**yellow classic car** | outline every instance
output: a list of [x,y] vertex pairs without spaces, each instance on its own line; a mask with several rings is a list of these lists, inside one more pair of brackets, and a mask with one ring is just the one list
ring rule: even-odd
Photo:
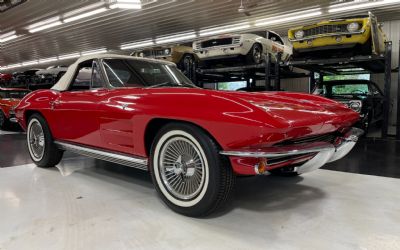
[[288,38],[293,43],[294,55],[310,54],[311,52],[318,51],[332,52],[337,53],[341,51],[349,51],[354,55],[369,55],[373,54],[378,55],[384,53],[386,37],[377,21],[377,18],[370,12],[368,16],[364,16],[324,21],[312,25],[293,28],[288,31]]
[[131,54],[132,56],[148,58],[153,58],[157,59],[166,60],[174,63],[181,68],[187,62],[191,63],[198,60],[193,51],[193,49],[191,46],[181,45],[173,45],[175,46],[163,47],[155,47],[142,50],[135,51]]

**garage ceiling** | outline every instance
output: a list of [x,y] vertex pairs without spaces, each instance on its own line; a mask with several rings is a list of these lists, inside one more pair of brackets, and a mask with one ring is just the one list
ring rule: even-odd
[[[15,30],[19,38],[1,43],[0,60],[0,66],[7,65],[65,54],[100,48],[119,50],[121,44],[175,33],[191,31],[197,32],[202,28],[247,22],[253,22],[260,19],[289,14],[294,12],[316,8],[322,8],[322,15],[304,20],[269,25],[268,27],[258,27],[258,29],[272,29],[284,35],[290,26],[306,24],[320,20],[336,17],[349,16],[350,13],[327,13],[328,6],[343,1],[315,0],[243,0],[250,14],[238,13],[241,0],[142,0],[143,8],[139,10],[111,9],[96,15],[73,22],[64,24],[34,33],[29,33],[26,27],[32,24],[70,12],[94,4],[107,6],[110,1],[82,0],[31,0],[0,14],[0,35]],[[394,19],[400,12],[399,8],[387,7],[372,9],[381,21]],[[351,15],[360,14],[366,14],[367,10],[351,10]]]

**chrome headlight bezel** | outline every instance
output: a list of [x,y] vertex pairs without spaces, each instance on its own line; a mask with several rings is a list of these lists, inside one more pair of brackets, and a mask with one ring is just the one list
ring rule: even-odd
[[352,100],[348,102],[347,106],[354,111],[358,113],[360,113],[362,109],[362,101],[360,100]]
[[351,22],[353,23],[349,23],[347,26],[347,30],[350,32],[356,32],[360,30],[361,26],[358,22]]
[[294,35],[296,39],[300,39],[304,38],[305,33],[304,30],[299,30],[295,31]]

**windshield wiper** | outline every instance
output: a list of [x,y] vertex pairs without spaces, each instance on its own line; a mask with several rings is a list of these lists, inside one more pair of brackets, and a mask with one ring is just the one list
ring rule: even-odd
[[154,85],[152,85],[145,88],[154,88],[168,85],[172,85],[174,84],[170,81],[168,81],[166,82],[161,83]]
[[166,82],[165,82],[150,86],[146,87],[147,88],[155,88],[163,86],[171,85],[173,87],[183,87],[187,86],[192,87],[194,86],[190,84],[185,82],[174,83],[170,81]]

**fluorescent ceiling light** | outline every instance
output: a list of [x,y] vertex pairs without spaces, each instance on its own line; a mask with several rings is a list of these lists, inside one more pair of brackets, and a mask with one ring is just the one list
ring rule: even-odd
[[16,64],[14,64],[8,65],[4,68],[9,69],[20,67],[23,65],[20,63]]
[[38,62],[39,61],[36,60],[32,61],[22,62],[22,66],[26,66],[38,64]]
[[6,42],[17,38],[20,36],[17,35],[12,35],[7,37],[1,38],[0,39],[0,43]]
[[2,43],[8,41],[9,41],[18,37],[16,34],[16,31],[10,31],[12,32],[8,32],[4,34],[0,35],[0,43]]
[[51,28],[62,24],[62,22],[60,21],[56,21],[52,23],[51,23],[41,26],[40,26],[36,28],[29,29],[30,34],[31,33],[34,33],[39,31]]
[[141,9],[142,7],[142,5],[141,4],[129,3],[113,3],[115,4],[111,4],[109,7],[112,9],[120,8],[121,9]]
[[220,27],[205,29],[200,30],[200,36],[208,36],[213,35],[230,32],[235,31],[242,30],[250,28],[250,24],[246,22],[247,23],[242,23],[234,25],[220,26]]
[[189,33],[178,34],[169,36],[161,37],[156,38],[156,43],[158,44],[174,42],[188,40],[192,39],[197,37],[198,36],[194,33],[196,32],[187,32]]
[[154,45],[154,44],[153,40],[145,40],[147,41],[142,41],[131,43],[126,44],[122,44],[120,47],[122,50],[138,48],[150,46]]
[[363,2],[356,2],[356,1],[348,3],[335,5],[331,6],[328,11],[329,13],[333,13],[346,11],[363,9],[368,8],[386,5],[398,3],[400,3],[400,1],[398,0],[381,0],[383,1]]
[[65,24],[66,23],[74,21],[91,16],[107,11],[107,8],[103,7],[103,8],[96,9],[91,11],[80,14],[75,16],[69,17],[64,19]]
[[94,54],[98,54],[107,52],[107,49],[103,48],[94,50],[86,51],[85,51],[81,53],[82,55],[82,56]]
[[59,56],[58,58],[59,60],[63,60],[75,58],[80,57],[80,53],[70,53],[72,54],[67,54]]
[[46,29],[57,26],[62,24],[62,23],[59,16],[55,16],[57,17],[50,18],[36,23],[32,24],[27,27],[30,33],[32,33]]
[[58,57],[51,57],[53,58],[39,59],[39,63],[45,63],[59,60],[56,58]]
[[320,8],[316,8],[318,9],[307,10],[309,11],[298,12],[280,16],[277,16],[265,19],[258,20],[255,22],[255,26],[264,26],[276,24],[291,21],[305,19],[309,17],[313,17],[317,16],[322,15],[322,12]]

